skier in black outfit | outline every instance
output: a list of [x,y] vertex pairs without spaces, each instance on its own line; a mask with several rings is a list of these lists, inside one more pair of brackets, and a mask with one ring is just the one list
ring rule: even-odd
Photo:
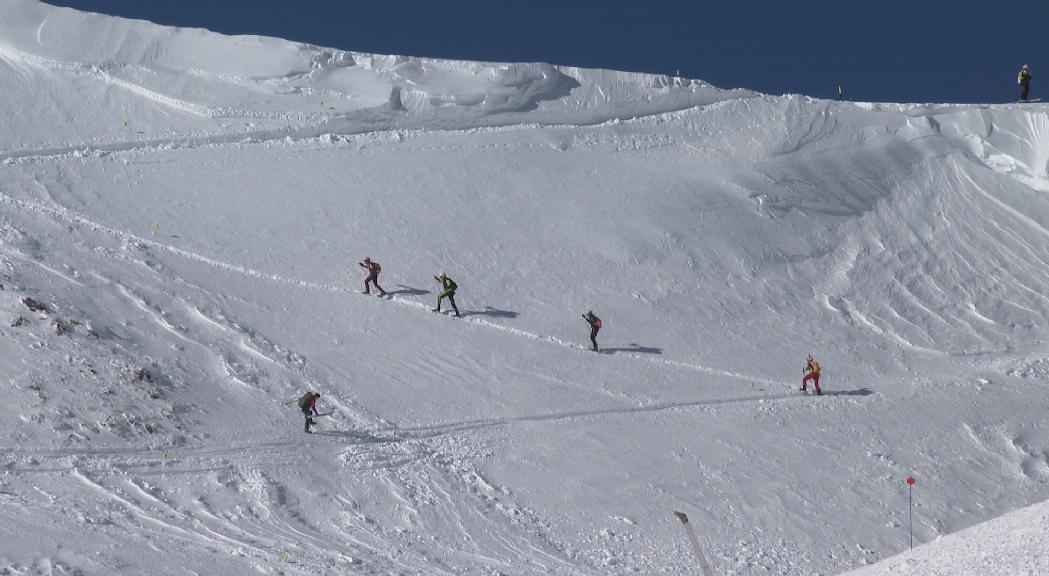
[[1022,68],[1018,75],[1018,84],[1021,86],[1020,101],[1028,101],[1030,82],[1032,76],[1029,65],[1025,64]]
[[307,433],[312,433],[309,427],[315,424],[313,418],[317,413],[316,405],[317,399],[321,397],[320,393],[307,392],[298,400],[298,404],[304,415],[305,419],[305,427],[304,431]]
[[581,316],[587,321],[591,328],[590,339],[593,347],[593,351],[599,351],[599,349],[596,340],[597,335],[602,326],[602,322],[591,310]]

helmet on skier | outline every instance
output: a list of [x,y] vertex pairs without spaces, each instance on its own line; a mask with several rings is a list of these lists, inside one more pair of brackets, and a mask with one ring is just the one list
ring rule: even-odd
[[1025,69],[1029,69],[1029,65],[1025,64],[1024,64],[1022,68]]
[[369,256],[365,256],[367,257],[364,257],[364,261],[366,262],[370,262],[371,260]]
[[808,354],[808,358],[809,360],[813,360],[814,359],[812,355],[810,354]]

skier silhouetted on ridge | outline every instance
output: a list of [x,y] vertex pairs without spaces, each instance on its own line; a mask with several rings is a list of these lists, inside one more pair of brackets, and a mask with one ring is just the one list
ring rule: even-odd
[[1029,100],[1029,93],[1030,81],[1032,76],[1030,68],[1027,64],[1024,64],[1018,75],[1018,83],[1021,87],[1021,90],[1019,99],[1021,102]]

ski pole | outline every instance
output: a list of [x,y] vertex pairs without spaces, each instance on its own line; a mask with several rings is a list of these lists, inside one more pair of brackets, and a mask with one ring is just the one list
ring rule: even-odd
[[673,514],[680,520],[684,527],[688,538],[695,552],[698,561],[705,576],[712,576],[712,572],[706,560],[694,531],[689,522],[687,515],[682,512],[674,511]]

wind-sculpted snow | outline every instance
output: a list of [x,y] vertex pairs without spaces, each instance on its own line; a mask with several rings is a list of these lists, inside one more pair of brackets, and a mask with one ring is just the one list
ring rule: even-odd
[[[12,0],[0,7],[0,365],[6,381],[0,422],[0,573],[568,574],[694,574],[696,563],[673,510],[688,512],[712,565],[719,574],[835,574],[894,555],[907,545],[905,476],[917,476],[915,539],[921,544],[1049,497],[1049,435],[1042,424],[1049,401],[1049,236],[1045,107],[848,103],[720,90],[698,80],[537,64],[491,64],[363,54],[269,39],[173,29]],[[432,312],[441,271],[456,279],[462,319]],[[316,435],[305,436],[295,400],[307,389],[323,392]],[[822,397],[800,394],[801,367],[809,352],[824,364]],[[361,295],[365,254],[382,263],[386,298]],[[604,318],[598,354],[589,351],[583,312]]]
[[33,0],[11,0],[0,7],[0,86],[16,113],[5,114],[0,149],[51,148],[85,140],[100,143],[137,139],[191,138],[214,133],[248,135],[261,130],[319,134],[327,131],[350,132],[422,128],[460,129],[528,123],[589,124],[692,107],[751,93],[721,91],[700,82],[684,82],[651,75],[586,71],[541,64],[490,64],[362,54],[254,36],[228,37],[197,29],[179,29],[50,7]]

